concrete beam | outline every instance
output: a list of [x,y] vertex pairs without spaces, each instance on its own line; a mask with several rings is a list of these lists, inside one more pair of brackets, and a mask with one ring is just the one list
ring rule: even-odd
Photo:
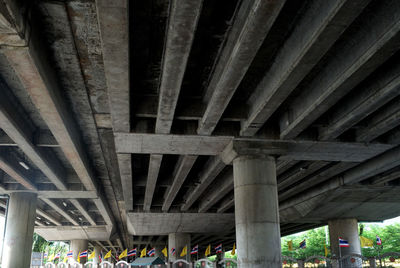
[[40,198],[40,199],[51,207],[57,212],[61,215],[67,220],[73,224],[73,225],[78,226],[80,225],[77,221],[70,216],[64,209],[60,207],[55,203],[49,199],[45,198]]
[[285,1],[284,0],[274,1],[258,1],[251,0],[242,2],[238,11],[231,30],[221,55],[214,69],[213,75],[205,94],[204,101],[208,105],[202,119],[199,123],[198,134],[203,135],[209,135],[212,133],[249,67],[278,15]]
[[145,193],[143,209],[146,211],[149,211],[151,206],[152,201],[155,188],[162,160],[162,155],[154,154],[153,153],[150,157],[149,164],[147,180]]
[[96,226],[97,225],[95,221],[91,215],[88,212],[87,208],[85,208],[83,204],[82,204],[80,200],[72,199],[70,201],[75,208],[78,209],[78,210],[81,214],[92,226]]
[[221,202],[221,203],[217,211],[217,213],[223,213],[229,209],[234,206],[234,194],[233,194],[226,196]]
[[397,98],[389,104],[384,107],[371,117],[369,119],[366,126],[357,130],[356,133],[356,140],[359,142],[369,142],[375,139],[381,135],[385,133],[394,128],[400,124],[400,98]]
[[43,217],[57,226],[61,226],[62,225],[61,221],[60,221],[56,219],[52,216],[43,210],[42,210],[38,208],[36,208],[36,214],[42,217]]
[[131,211],[133,208],[133,187],[132,183],[133,179],[132,172],[132,158],[131,154],[117,154],[118,161],[119,165],[119,171],[121,179],[122,188],[123,196],[124,196],[125,208],[127,211]]
[[[39,198],[56,199],[70,199],[68,200],[77,199],[94,199],[98,198],[98,196],[96,192],[92,191],[66,191],[46,190],[40,190],[36,191],[31,191],[37,194]],[[9,190],[5,189],[3,193],[20,192],[27,192],[27,190],[14,190],[16,189]]]
[[[32,138],[33,140],[33,144],[38,147],[48,147],[55,148],[59,147],[58,143],[57,142],[49,131],[39,130],[40,131],[35,131],[35,132]],[[15,142],[2,131],[0,131],[0,147],[16,147],[19,145]]]
[[110,232],[106,226],[56,226],[58,227],[50,226],[44,226],[46,227],[37,226],[35,228],[35,232],[47,240],[52,241],[65,241],[79,239],[85,239],[93,241],[105,241],[110,239]]
[[15,141],[28,158],[37,166],[56,187],[61,190],[67,190],[67,187],[65,183],[65,175],[66,173],[62,165],[44,148],[37,147],[32,143],[32,139],[34,130],[30,128],[30,123],[26,121],[20,113],[5,94],[6,85],[2,83],[3,90],[0,91],[0,127],[11,139]]
[[233,175],[231,171],[228,171],[228,172],[218,179],[218,181],[213,183],[213,189],[206,193],[206,194],[202,199],[199,204],[199,208],[198,212],[201,213],[205,212],[208,210],[231,191],[233,190]]
[[363,9],[370,0],[344,0],[342,1],[312,1],[307,7],[293,31],[279,51],[273,63],[249,99],[247,104],[250,110],[248,119],[243,122],[241,130],[241,135],[246,136],[253,136],[264,124],[296,87],[318,62],[344,31],[353,21]]
[[187,197],[185,199],[185,203],[181,207],[181,211],[187,211],[192,205],[200,196],[215,179],[218,175],[225,167],[225,163],[218,157],[211,157],[207,162],[204,167],[202,172],[199,176],[199,183],[192,191],[187,193]]
[[383,1],[369,14],[368,14],[359,21],[359,25],[363,25],[356,32],[345,40],[336,48],[336,52],[309,85],[292,101],[287,110],[290,111],[282,115],[280,119],[281,139],[291,139],[297,136],[341,98],[348,93],[351,89],[365,78],[397,50],[398,44],[396,38],[400,29],[400,4],[396,1]]
[[163,134],[152,134],[130,133],[115,133],[115,140],[117,153],[122,153],[157,154],[169,154],[192,155],[216,155],[221,152],[230,141],[231,141],[232,137],[224,136],[209,136],[187,135]]
[[173,181],[172,184],[168,189],[166,193],[164,198],[164,202],[162,207],[162,211],[167,212],[170,208],[174,200],[185,180],[190,171],[194,164],[197,158],[197,156],[187,155],[183,156],[180,156],[174,170],[172,174]]
[[223,214],[211,213],[142,213],[136,213],[130,212],[132,213],[128,213],[128,220],[132,226],[132,231],[131,235],[166,235],[172,233],[223,233],[234,227],[234,214],[227,213]]
[[330,140],[335,138],[366,117],[374,112],[400,94],[400,61],[396,61],[394,65],[390,65],[390,68],[385,68],[380,71],[378,75],[374,76],[372,81],[366,80],[369,83],[362,83],[360,88],[353,97],[347,98],[340,102],[340,106],[331,112],[330,120],[328,125],[319,129],[318,140]]
[[393,145],[381,144],[348,143],[336,142],[326,142],[306,141],[288,140],[290,141],[280,140],[264,140],[239,138],[232,141],[221,154],[221,158],[226,164],[230,164],[238,155],[255,155],[259,154],[268,155],[280,155],[279,159],[307,160],[320,161],[332,161],[355,162],[361,162],[393,148]]
[[29,179],[29,173],[21,167],[18,163],[16,159],[10,159],[10,155],[7,156],[4,152],[0,151],[0,169],[2,170],[14,179],[19,183],[29,190],[36,191],[37,189],[36,185]]
[[166,35],[166,42],[164,50],[163,62],[160,86],[159,91],[159,100],[157,117],[156,122],[155,132],[161,134],[166,134],[170,132],[181,87],[181,86],[195,33],[202,6],[202,0],[190,0],[182,2],[174,0],[170,3],[170,12]]

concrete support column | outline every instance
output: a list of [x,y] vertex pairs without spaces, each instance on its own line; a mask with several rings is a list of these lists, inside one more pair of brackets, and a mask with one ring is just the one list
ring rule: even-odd
[[[78,254],[83,251],[88,249],[88,240],[82,239],[79,239],[75,240],[71,240],[71,249],[73,252],[73,259],[76,260],[77,260]],[[87,260],[87,258],[83,258],[80,263],[85,263]]]
[[[190,242],[191,242],[190,238],[190,234],[184,233],[172,233],[168,235],[168,248],[169,262],[172,262],[176,260],[181,258],[190,261],[190,253],[191,247]],[[186,245],[187,247],[187,252],[188,254],[184,257],[180,257],[180,254],[182,250]],[[175,248],[176,252],[174,256],[171,255],[171,248]]]
[[277,186],[275,160],[273,157],[263,156],[239,156],[233,160],[235,208],[236,237],[238,266],[242,268],[282,267],[281,260],[281,250]]
[[100,264],[99,257],[100,253],[102,249],[101,247],[97,245],[97,246],[94,247],[95,253],[94,263],[96,264]]
[[30,267],[32,249],[34,225],[36,214],[37,195],[33,193],[25,193],[22,192],[18,193],[11,193],[10,196],[7,217],[6,231],[4,239],[4,245],[2,257],[2,267],[17,267],[26,268]]
[[[345,256],[351,254],[356,254],[361,255],[361,248],[359,239],[358,228],[358,224],[357,219],[336,219],[328,221],[330,240],[332,256],[335,257]],[[341,262],[341,266],[350,267],[362,267],[362,263],[361,259],[355,258],[356,262],[352,263],[351,258],[347,258]],[[349,242],[349,247],[344,247],[339,249],[339,237],[341,237]]]

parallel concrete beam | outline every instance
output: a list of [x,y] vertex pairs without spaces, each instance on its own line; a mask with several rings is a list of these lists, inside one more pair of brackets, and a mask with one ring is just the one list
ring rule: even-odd
[[75,208],[79,209],[78,210],[87,221],[93,226],[97,225],[95,221],[92,216],[88,213],[88,211],[80,201],[76,199],[69,200]]
[[238,11],[231,30],[226,42],[226,44],[217,63],[209,85],[205,92],[204,102],[208,104],[202,119],[199,123],[198,134],[205,135],[209,135],[212,133],[244,76],[257,52],[268,33],[280,11],[285,1],[284,0],[274,1],[261,1],[249,0],[242,3]]
[[206,194],[202,199],[199,204],[199,213],[202,213],[207,211],[208,210],[231,191],[233,190],[233,175],[231,171],[229,171],[221,178],[216,182],[213,185],[213,189]]
[[[41,130],[39,131],[35,131],[35,133],[33,137],[33,143],[35,146],[42,147],[59,147],[58,143],[57,142],[49,131],[45,131]],[[0,131],[0,147],[16,147],[19,145],[15,142],[2,131]]]
[[384,107],[371,117],[368,121],[366,127],[356,130],[356,140],[359,142],[369,142],[399,125],[400,123],[400,98],[396,98],[394,101]]
[[382,1],[372,12],[361,19],[359,26],[358,31],[341,42],[340,46],[336,48],[336,52],[309,85],[290,103],[286,113],[281,116],[280,121],[281,139],[291,139],[295,137],[304,130],[335,103],[372,72],[375,68],[381,64],[397,50],[398,46],[398,42],[396,39],[400,30],[400,3],[397,1]]
[[344,0],[342,1],[312,1],[306,8],[304,13],[291,34],[281,48],[278,53],[272,65],[259,84],[254,92],[249,99],[248,104],[250,110],[248,119],[243,122],[241,131],[241,135],[246,136],[253,136],[264,124],[301,81],[318,62],[345,30],[365,7],[369,0]]
[[150,157],[149,164],[147,180],[145,194],[144,200],[144,204],[143,208],[145,211],[149,211],[151,206],[152,201],[160,168],[162,160],[162,155],[156,154],[152,154]]
[[367,84],[363,83],[361,88],[357,92],[356,96],[347,98],[341,102],[340,106],[332,111],[328,125],[320,128],[319,131],[319,140],[330,140],[335,138],[366,117],[374,112],[400,94],[400,61],[397,61],[393,67],[391,64],[390,68],[386,68],[381,71],[378,76],[373,76],[374,80]]
[[45,211],[38,208],[36,210],[36,214],[42,217],[43,217],[57,226],[61,226],[63,224],[58,220],[54,218],[54,217],[50,215],[46,212]]
[[164,50],[162,71],[159,92],[159,100],[155,131],[156,133],[163,134],[169,133],[171,128],[180,91],[181,86],[195,33],[202,6],[202,0],[189,0],[182,2],[174,0],[170,3],[170,11],[166,35],[166,42]]
[[51,207],[57,212],[74,225],[79,226],[79,223],[67,213],[64,209],[60,207],[55,203],[49,199],[45,198],[40,198],[40,199]]
[[1,150],[0,152],[0,169],[2,170],[26,188],[33,191],[37,190],[37,188],[34,183],[30,180],[28,176],[29,176],[28,172],[21,167],[16,160],[12,161],[9,156],[7,157]]
[[218,157],[211,157],[205,165],[202,172],[199,176],[199,183],[192,191],[187,193],[187,197],[185,199],[185,203],[181,207],[181,211],[187,211],[192,205],[200,196],[215,179],[218,175],[225,167],[225,163]]
[[13,105],[5,93],[6,85],[2,85],[3,90],[0,91],[0,126],[7,135],[18,144],[21,149],[27,156],[47,177],[59,190],[67,190],[67,187],[65,183],[65,173],[63,166],[44,148],[40,148],[32,144],[33,130],[29,128],[30,125]]
[[179,191],[186,178],[194,164],[197,158],[197,156],[187,155],[183,156],[180,156],[174,170],[172,174],[173,181],[171,186],[168,189],[165,195],[162,210],[166,212],[170,209],[171,205]]
[[219,213],[223,213],[227,210],[234,206],[234,194],[226,196],[223,200],[222,200],[220,205],[217,211]]

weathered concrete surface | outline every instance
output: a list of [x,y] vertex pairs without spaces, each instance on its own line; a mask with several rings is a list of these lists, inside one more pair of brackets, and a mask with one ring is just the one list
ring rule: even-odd
[[280,237],[279,214],[278,198],[275,165],[275,160],[271,157],[240,156],[233,161],[233,168],[235,200],[235,217],[236,231],[237,253],[239,267],[253,268],[270,267],[281,267],[281,254]]
[[[7,217],[7,222],[3,247],[2,262],[2,266],[7,267],[30,267],[32,247],[34,225],[36,213],[35,214],[37,199],[36,193],[12,193],[10,196]],[[16,252],[21,255],[18,257],[15,256]]]
[[98,241],[106,241],[110,239],[111,234],[109,230],[104,226],[56,226],[58,227],[50,226],[35,226],[35,232],[42,236],[47,240],[61,241],[65,241],[67,238],[72,240],[77,239],[84,239]]

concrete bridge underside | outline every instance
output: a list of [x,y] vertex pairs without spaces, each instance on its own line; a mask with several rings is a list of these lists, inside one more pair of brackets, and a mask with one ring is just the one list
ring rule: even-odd
[[[139,1],[117,0],[20,1],[0,0],[0,194],[15,196],[15,203],[26,195],[34,199],[35,218],[30,219],[37,233],[50,240],[89,240],[89,246],[116,251],[134,247],[161,246],[188,240],[203,251],[208,244],[222,243],[228,250],[236,240],[240,249],[246,239],[241,228],[255,231],[258,214],[273,227],[262,230],[278,237],[345,219],[377,221],[399,215],[400,157],[400,2],[395,0],[271,1],[241,0],[159,0]],[[7,203],[0,202],[0,212],[4,214]],[[241,227],[241,216],[249,220]]]

